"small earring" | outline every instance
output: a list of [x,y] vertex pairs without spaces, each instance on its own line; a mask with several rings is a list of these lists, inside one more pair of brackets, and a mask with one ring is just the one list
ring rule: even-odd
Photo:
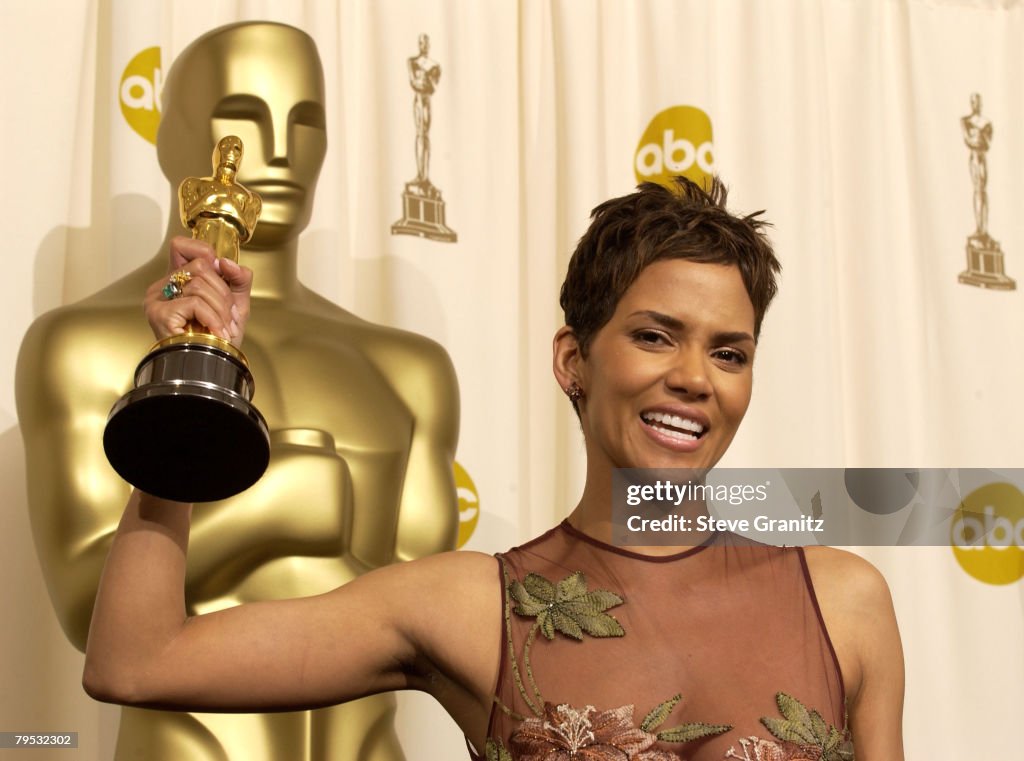
[[575,404],[579,402],[584,396],[582,389],[578,386],[576,382],[572,382],[569,387],[564,390],[570,401]]

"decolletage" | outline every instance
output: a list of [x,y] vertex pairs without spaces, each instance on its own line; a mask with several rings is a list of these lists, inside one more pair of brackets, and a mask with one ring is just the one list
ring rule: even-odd
[[802,549],[760,545],[734,535],[717,535],[707,544],[668,557],[645,556],[596,541],[564,522],[538,538],[500,555],[505,587],[501,666],[485,757],[490,761],[602,761],[616,759],[665,761],[737,758],[747,761],[807,759],[834,761],[852,758],[841,674],[817,604]]

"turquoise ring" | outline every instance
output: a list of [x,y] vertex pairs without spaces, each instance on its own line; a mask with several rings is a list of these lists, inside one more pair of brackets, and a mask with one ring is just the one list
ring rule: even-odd
[[162,290],[162,294],[166,300],[171,300],[180,297],[183,293],[184,286],[192,279],[191,272],[185,271],[174,272],[170,277],[169,280]]

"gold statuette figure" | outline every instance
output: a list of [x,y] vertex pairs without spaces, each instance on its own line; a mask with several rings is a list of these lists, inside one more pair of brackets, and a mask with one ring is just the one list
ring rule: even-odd
[[260,197],[235,181],[243,155],[243,144],[237,136],[228,136],[219,141],[213,155],[214,176],[202,178],[185,178],[179,187],[178,197],[182,224],[192,230],[193,237],[211,244],[219,257],[238,262],[239,244],[250,240],[263,206]]
[[431,100],[440,80],[441,65],[429,57],[429,36],[422,33],[418,39],[419,54],[408,59],[407,65],[410,85],[414,91],[413,114],[416,132],[415,147],[417,174],[413,181],[406,183],[403,195],[403,218],[392,225],[392,234],[409,234],[447,242],[457,242],[457,233],[447,226],[445,219],[445,204],[440,190],[429,180],[429,165],[431,154],[431,147],[429,135],[432,115]]
[[976,228],[974,233],[968,237],[966,245],[967,267],[958,277],[959,282],[979,287],[1000,290],[1015,290],[1016,282],[1005,273],[1003,252],[998,241],[990,235],[988,227],[988,169],[987,154],[989,150],[993,132],[991,121],[981,114],[981,96],[974,92],[970,98],[971,113],[961,118],[961,127],[964,141],[969,151],[969,170],[974,190],[973,200]]
[[[183,334],[171,336],[157,343],[136,369],[135,388],[113,405],[104,435],[104,447],[113,468],[130,483],[153,495],[185,502],[206,502],[225,498],[246,490],[261,477],[269,461],[269,433],[265,419],[251,402],[254,390],[253,377],[244,354],[228,341],[212,334],[202,326],[191,322]],[[191,229],[193,237],[211,244],[218,257],[238,261],[240,243],[251,239],[262,205],[260,197],[234,181],[244,152],[241,140],[233,135],[220,139],[213,153],[213,176],[184,178],[178,192],[181,222]],[[178,297],[191,276],[186,272],[174,272],[163,292],[166,298]],[[185,467],[190,471],[187,480],[180,477]]]
[[[245,246],[243,263],[253,271],[253,297],[243,347],[259,386],[259,405],[273,441],[266,474],[245,493],[202,505],[195,513],[189,546],[186,599],[189,614],[207,612],[245,602],[310,595],[328,591],[373,568],[453,548],[459,521],[452,466],[458,428],[458,393],[451,361],[441,347],[424,337],[362,320],[304,286],[297,277],[301,232],[307,227],[327,146],[325,89],[314,40],[294,27],[250,22],[215,29],[184,49],[165,78],[157,154],[172,200],[165,241],[147,263],[91,297],[40,316],[24,339],[17,365],[17,405],[26,452],[28,493],[33,531],[52,603],[72,644],[83,649],[102,565],[131,489],[107,463],[101,441],[108,410],[128,389],[141,351],[154,340],[138,305],[150,284],[167,281],[167,250],[181,230],[176,194],[183,179],[210,174],[209,158],[219,138],[236,134],[246,146],[238,181],[263,199],[259,223]],[[338,706],[305,712],[265,714],[204,714],[123,708],[115,761],[399,761],[403,758],[394,727],[395,697],[383,694]],[[199,462],[174,475],[188,482]],[[337,631],[338,647],[345,647],[346,631]]]

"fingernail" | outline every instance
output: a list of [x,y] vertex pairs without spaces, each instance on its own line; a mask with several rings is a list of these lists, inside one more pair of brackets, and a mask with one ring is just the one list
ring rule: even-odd
[[240,317],[240,313],[236,305],[232,303],[230,310],[232,317],[237,321]]
[[239,326],[237,322],[233,319],[230,324],[230,332],[232,336],[237,336],[240,332]]
[[219,257],[214,259],[213,265],[218,274],[221,272],[221,260]]

